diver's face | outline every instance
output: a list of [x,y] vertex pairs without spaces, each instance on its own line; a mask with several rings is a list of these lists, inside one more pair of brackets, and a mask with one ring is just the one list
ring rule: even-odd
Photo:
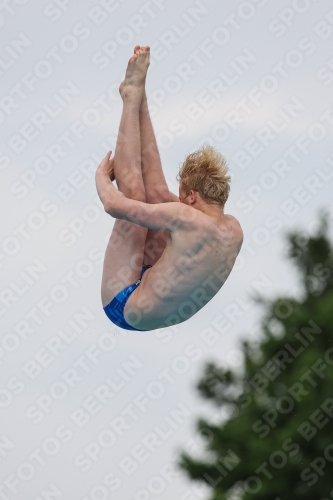
[[188,199],[189,195],[188,194],[187,197],[185,193],[180,184],[179,189],[179,196],[180,202],[185,204],[187,205],[189,204],[189,200]]

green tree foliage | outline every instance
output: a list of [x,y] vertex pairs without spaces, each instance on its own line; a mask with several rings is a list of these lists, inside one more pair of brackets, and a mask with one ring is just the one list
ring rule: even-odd
[[201,396],[227,412],[228,417],[218,426],[202,418],[197,421],[197,429],[204,440],[204,459],[200,460],[183,451],[179,458],[179,465],[192,480],[205,482],[212,490],[210,500],[327,500],[333,497],[333,251],[328,235],[328,217],[322,213],[316,234],[311,236],[301,232],[287,234],[288,257],[297,269],[302,283],[302,299],[281,297],[271,301],[260,298],[264,313],[260,328],[260,342],[242,342],[244,364],[242,372],[224,369],[212,363],[206,364],[202,378],[197,386]]

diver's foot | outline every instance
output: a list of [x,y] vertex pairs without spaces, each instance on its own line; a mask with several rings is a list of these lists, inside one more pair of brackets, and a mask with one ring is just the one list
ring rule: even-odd
[[137,45],[134,49],[134,54],[129,60],[124,81],[120,84],[119,91],[123,100],[129,97],[139,98],[141,100],[144,93],[145,81],[150,61],[150,46],[141,47]]

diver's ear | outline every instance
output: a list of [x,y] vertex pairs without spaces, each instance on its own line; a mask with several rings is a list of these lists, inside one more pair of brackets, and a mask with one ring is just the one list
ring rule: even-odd
[[190,203],[191,204],[195,203],[195,202],[197,198],[196,193],[195,191],[191,189],[189,193],[190,201],[189,199]]

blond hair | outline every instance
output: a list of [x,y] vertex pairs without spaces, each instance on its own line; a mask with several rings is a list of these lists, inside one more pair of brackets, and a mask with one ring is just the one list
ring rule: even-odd
[[180,186],[187,196],[191,189],[198,192],[203,199],[208,203],[215,203],[223,208],[229,195],[231,178],[228,172],[226,160],[223,155],[212,146],[204,144],[199,150],[187,155],[181,167],[177,176],[177,180],[180,181]]

